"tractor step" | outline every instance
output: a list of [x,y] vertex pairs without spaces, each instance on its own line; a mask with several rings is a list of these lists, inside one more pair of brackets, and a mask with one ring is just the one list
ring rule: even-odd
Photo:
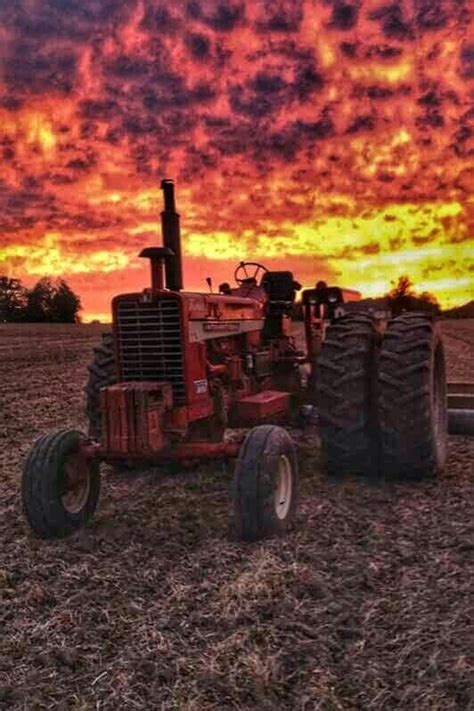
[[474,382],[448,382],[447,386],[448,416],[448,432],[451,434],[459,434],[470,435],[474,434]]
[[458,393],[448,393],[448,409],[474,409],[474,394]]
[[262,422],[270,418],[285,414],[288,411],[290,403],[290,393],[270,390],[266,390],[256,394],[249,396],[243,398],[237,402],[237,415],[239,420],[244,423],[249,423]]
[[452,382],[448,382],[447,385],[448,395],[456,393],[457,394],[461,393],[468,394],[474,394],[474,382],[462,382],[454,381]]

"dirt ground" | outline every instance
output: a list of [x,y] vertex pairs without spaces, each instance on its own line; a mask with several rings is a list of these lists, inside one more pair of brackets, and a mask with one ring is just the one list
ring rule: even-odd
[[[0,707],[11,709],[298,709],[305,711],[316,709],[474,709],[474,438],[450,437],[449,467],[437,482],[373,487],[356,481],[338,484],[327,481],[308,442],[304,443],[302,494],[296,529],[284,538],[247,546],[229,539],[228,524],[230,474],[223,469],[203,467],[171,477],[153,468],[123,477],[106,471],[100,508],[92,526],[69,539],[43,543],[31,535],[20,512],[19,485],[22,460],[33,441],[47,429],[84,425],[82,389],[90,353],[102,330],[101,326],[39,327],[0,326]],[[444,323],[450,377],[474,381],[474,320]]]

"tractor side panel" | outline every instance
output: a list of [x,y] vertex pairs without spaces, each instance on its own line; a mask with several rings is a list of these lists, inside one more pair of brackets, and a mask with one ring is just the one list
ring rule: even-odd
[[173,397],[171,385],[167,383],[152,383],[131,382],[114,385],[101,389],[101,404],[103,423],[103,448],[109,455],[126,456],[148,455],[159,452],[167,446],[168,438],[164,428],[164,418],[173,405]]

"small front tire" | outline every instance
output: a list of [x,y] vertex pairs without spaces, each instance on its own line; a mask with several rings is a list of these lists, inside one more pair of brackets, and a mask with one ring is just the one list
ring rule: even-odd
[[256,426],[249,431],[240,450],[235,470],[233,492],[233,513],[235,534],[240,540],[255,541],[270,535],[283,534],[288,528],[293,520],[296,511],[298,490],[298,470],[295,450],[292,440],[284,428],[271,425]]
[[81,453],[81,446],[87,437],[79,431],[63,429],[40,437],[33,446],[25,462],[22,479],[22,499],[24,514],[30,526],[37,535],[44,538],[64,537],[86,525],[93,515],[97,506],[100,490],[100,471],[98,462],[86,459]]

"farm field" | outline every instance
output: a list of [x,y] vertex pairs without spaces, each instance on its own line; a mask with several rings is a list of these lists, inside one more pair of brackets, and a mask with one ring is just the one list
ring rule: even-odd
[[[82,390],[90,355],[105,326],[32,326],[0,325],[0,709],[179,709],[199,711],[210,709],[329,709],[387,709],[474,709],[474,438],[450,437],[448,467],[439,481],[378,487],[358,482],[336,483],[326,480],[311,442],[301,439],[302,489],[297,525],[288,536],[248,546],[231,540],[228,534],[230,471],[203,466],[171,477],[154,468],[121,476],[106,470],[100,506],[92,526],[68,539],[46,543],[31,536],[21,514],[19,491],[22,460],[34,440],[48,429],[71,426],[85,428]],[[450,379],[474,380],[474,320],[443,322]]]

